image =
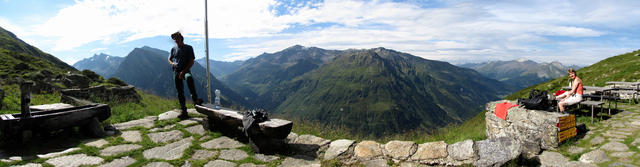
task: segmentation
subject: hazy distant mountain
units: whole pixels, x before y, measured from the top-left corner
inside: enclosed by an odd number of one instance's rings
[[[108,78],[113,75],[116,71],[118,67],[124,59],[123,57],[119,57],[107,55],[107,54],[102,53],[100,54],[95,54],[91,57],[90,58],[86,58],[77,62],[72,66],[76,68],[76,69],[81,70],[88,69],[97,73],[101,75],[106,78]]]
[[[215,76],[219,78],[222,78],[229,74],[234,72],[240,68],[244,62],[245,61],[238,61],[230,62],[220,61],[210,60],[210,72]],[[197,63],[206,68],[206,63],[205,58],[201,58],[196,60]]]
[[[118,78],[145,91],[162,96],[176,98],[177,94],[173,78],[173,73],[171,68],[167,61],[169,52],[145,46],[141,48],[136,48],[127,55],[116,71],[113,76]],[[250,106],[241,96],[237,94],[213,76],[211,76],[211,91],[217,89],[221,90],[223,96],[222,103],[227,106],[231,104],[242,106]],[[206,74],[210,74],[203,67],[196,63],[190,68],[196,82],[195,84],[198,95],[203,99],[207,99],[206,88]],[[185,96],[190,100],[190,95],[185,83]]]
[[[22,77],[23,74],[35,71],[42,69],[46,69],[55,73],[64,73],[68,71],[77,71],[76,69],[55,57],[47,53],[42,52],[41,50],[24,42],[11,32],[8,31],[0,27],[0,79],[4,79],[18,77]]]
[[[510,87],[469,69],[457,67],[445,62],[429,60],[383,48],[360,50],[328,50],[312,47],[294,46],[272,54],[263,54],[255,58],[247,60],[240,69],[224,78],[227,83],[260,106],[288,116],[321,121],[331,124],[350,126],[356,133],[381,135],[388,133],[396,133],[412,129],[427,129],[444,126],[451,123],[459,123],[479,113],[486,102],[497,99],[511,91]]]
[[[494,61],[472,64],[465,64],[459,65],[460,67],[471,68],[486,76],[503,82],[507,84],[515,86],[518,88],[524,88],[546,81],[559,77],[565,76],[569,68],[579,69],[579,66],[565,66],[559,62],[543,63],[538,63],[530,60],[522,59],[507,61]]]

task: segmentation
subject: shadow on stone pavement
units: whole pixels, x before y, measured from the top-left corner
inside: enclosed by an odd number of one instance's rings
[[[51,132],[46,132],[44,133],[40,132],[33,135],[26,143],[16,142],[17,141],[4,138],[0,143],[0,159],[14,159],[19,156],[21,160],[28,160],[40,158],[44,158],[56,156],[52,154],[62,154],[79,150],[78,145],[100,139],[100,138],[88,137],[82,134],[76,129],[67,129]]]

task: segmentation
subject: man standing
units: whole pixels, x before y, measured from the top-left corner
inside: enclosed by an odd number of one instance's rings
[[[180,105],[181,112],[178,118],[183,119],[190,118],[187,114],[187,110],[185,102],[184,92],[183,79],[186,79],[187,85],[191,94],[191,97],[194,103],[195,104],[200,105],[202,102],[202,100],[198,98],[195,88],[193,78],[189,69],[193,66],[195,57],[194,52],[192,46],[184,44],[184,39],[180,32],[176,32],[171,35],[171,37],[177,45],[171,49],[170,56],[168,59],[169,63],[172,65],[174,73],[174,80],[175,84],[178,94],[178,98]]]

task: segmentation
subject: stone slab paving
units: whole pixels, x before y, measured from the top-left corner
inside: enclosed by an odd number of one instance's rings
[[[179,123],[178,121],[178,124],[185,125],[195,124],[200,122],[201,120],[197,118],[191,118],[189,119],[180,121]]]
[[[108,147],[100,151],[100,155],[105,156],[109,156],[116,155],[122,153],[131,151],[136,150],[142,148],[142,146],[141,145],[133,144],[122,144],[124,145],[120,145],[112,146]]]
[[[279,159],[279,157],[274,155],[267,155],[256,153],[258,154],[254,154],[254,159],[264,162],[269,162]]]
[[[236,164],[232,162],[221,160],[213,160],[215,161],[211,161],[204,165],[203,167],[232,167],[236,166]]]
[[[121,136],[125,141],[132,142],[140,142],[142,139],[141,133],[138,131],[123,131],[121,135]]]
[[[28,163],[28,164],[17,166],[18,167],[42,167],[42,165],[40,164],[32,163]]]
[[[224,150],[220,151],[220,156],[219,154],[218,158],[226,160],[230,160],[235,161],[241,160],[247,158],[249,155],[245,152],[241,150],[235,149],[230,149],[228,150]]]
[[[244,163],[246,164],[242,164],[237,167],[268,167],[265,165],[258,165],[251,163]]]
[[[195,125],[197,126],[193,126],[185,128],[185,130],[192,134],[204,135],[206,131],[205,130],[203,126],[201,125]]]
[[[130,165],[136,162],[136,160],[128,156],[122,158],[116,159],[108,163],[100,165],[99,167],[122,167]]]
[[[612,151],[621,152],[629,150],[628,146],[624,144],[619,142],[614,141],[605,144],[600,147],[602,149],[606,151]]]
[[[177,140],[182,139],[183,134],[181,131],[177,130],[171,130],[173,131],[163,132],[149,133],[148,135],[151,140],[155,143],[165,143]]]
[[[120,130],[128,129],[129,128],[139,126],[139,127],[150,128],[154,126],[154,123],[157,118],[157,116],[148,116],[146,117],[138,120],[134,120],[122,123],[114,124],[114,128],[115,127]]]
[[[238,148],[244,146],[244,144],[225,136],[223,136],[204,143],[201,143],[201,147],[209,149],[214,149],[233,148]]]
[[[88,156],[85,154],[75,154],[73,155],[63,156],[47,160],[45,162],[54,166],[59,167],[77,167],[83,165],[96,165],[101,163],[105,160],[101,158],[93,156]]]
[[[173,143],[167,144],[167,145],[146,150],[143,152],[143,156],[147,159],[152,159],[173,160],[178,159],[184,155],[184,151],[192,145],[193,137],[189,137]]]
[[[285,158],[283,162],[278,166],[280,167],[320,167],[321,165],[319,160],[315,160],[314,158],[303,156],[296,156],[292,157],[289,157]]]
[[[218,151],[200,150],[196,150],[192,156],[191,159],[194,160],[203,160],[216,156],[218,153]]]
[[[107,141],[103,139],[98,139],[100,140],[96,140],[91,142],[89,142],[84,145],[88,146],[100,148],[105,145],[108,144],[108,141]]]
[[[613,115],[611,119],[601,121],[602,126],[598,126],[590,127],[588,134],[592,136],[591,138],[585,136],[582,140],[588,141],[591,147],[587,148],[572,146],[567,151],[573,155],[580,155],[579,162],[571,162],[566,164],[566,166],[578,166],[582,167],[587,166],[594,166],[598,165],[603,166],[625,166],[636,165],[640,164],[640,158],[636,148],[632,149],[631,148],[640,146],[640,138],[636,136],[640,133],[640,121],[636,120],[640,117],[640,112],[637,106],[631,106],[625,105],[620,107],[624,112]],[[634,141],[629,144],[626,144],[629,140]]]
[[[62,155],[72,152],[80,150],[80,148],[76,147],[72,148],[71,148],[58,152],[53,152],[41,155],[37,155],[38,158],[44,158],[42,159],[57,157],[61,155]],[[21,158],[18,160],[22,160]]]
[[[143,166],[145,167],[174,167],[174,166],[166,162],[152,162],[146,165]]]

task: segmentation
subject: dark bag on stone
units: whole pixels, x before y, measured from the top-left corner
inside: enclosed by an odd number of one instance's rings
[[[518,104],[522,105],[523,106],[527,109],[536,110],[545,110],[549,108],[548,94],[547,91],[542,91],[535,89],[531,90],[530,95],[528,99],[524,99],[522,98],[518,99]]]
[[[249,110],[244,112],[243,117],[243,131],[247,137],[249,137],[249,133],[248,131],[251,127],[256,125],[259,123],[269,120],[268,115],[268,114],[265,110],[261,109],[256,109],[258,110]]]

